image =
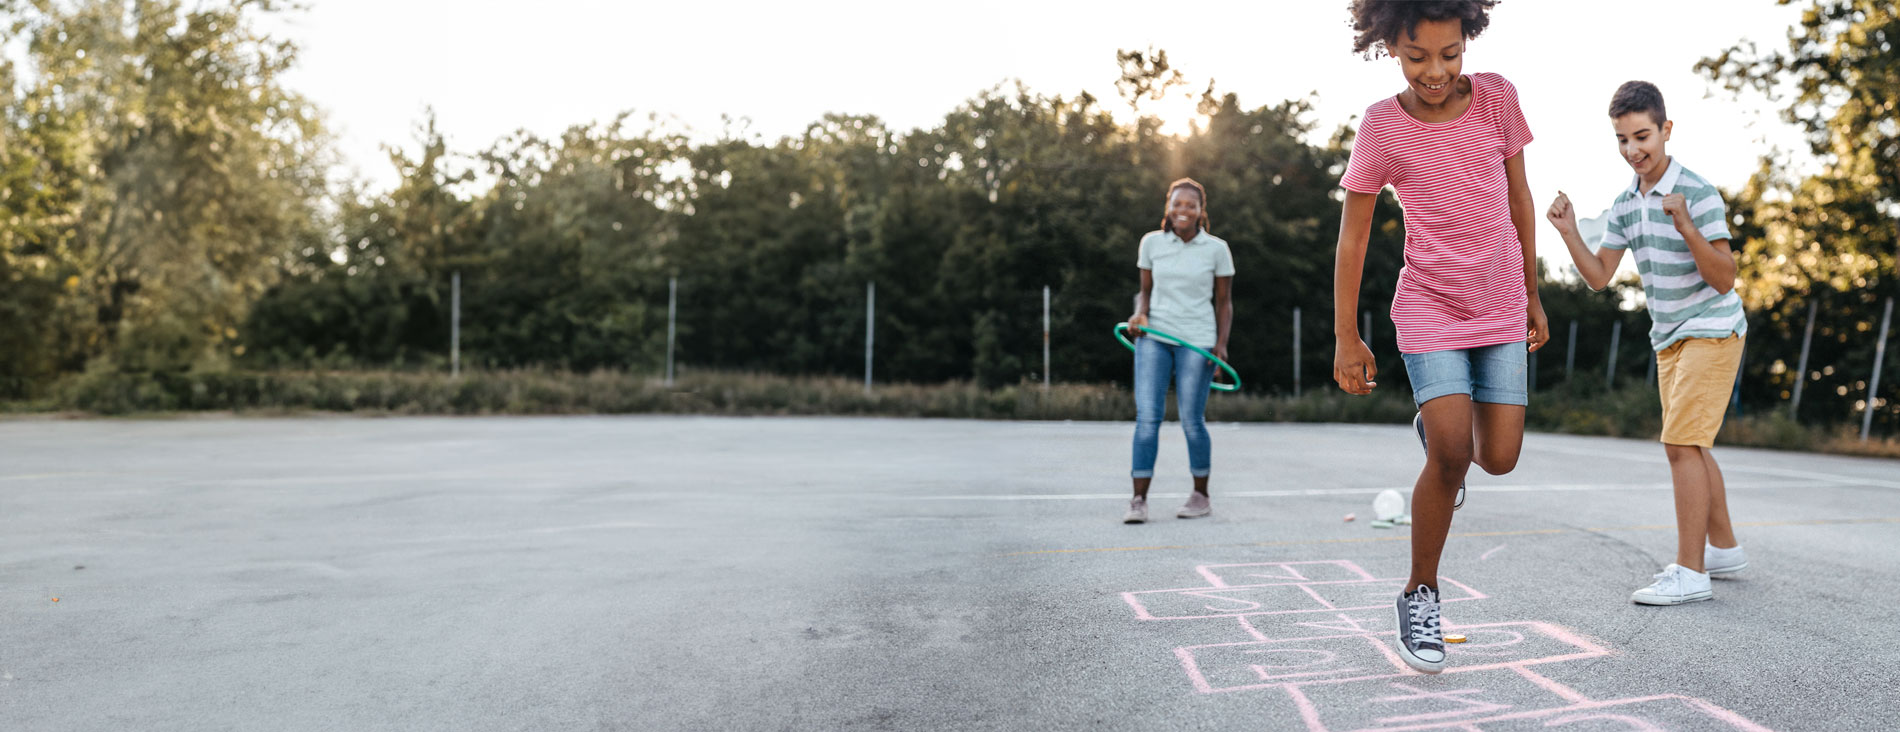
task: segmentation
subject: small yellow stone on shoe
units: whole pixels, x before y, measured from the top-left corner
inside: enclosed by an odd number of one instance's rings
[[[1443,636],[1444,641],[1448,643],[1462,643],[1467,641],[1466,636],[1458,634],[1447,634]]]

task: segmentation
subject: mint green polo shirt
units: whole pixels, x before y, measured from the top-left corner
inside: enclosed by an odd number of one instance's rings
[[[1687,243],[1661,205],[1661,198],[1672,193],[1683,193],[1691,221],[1707,241],[1730,239],[1724,202],[1717,188],[1673,159],[1652,191],[1643,192],[1639,176],[1615,200],[1602,243],[1605,248],[1630,250],[1635,260],[1653,324],[1649,335],[1653,349],[1660,351],[1685,338],[1725,338],[1731,335],[1747,335],[1747,322],[1740,295],[1733,289],[1726,293],[1718,292],[1702,278]]]
[[[1149,304],[1149,323],[1152,328],[1177,336],[1196,346],[1211,349],[1217,342],[1217,328],[1212,302],[1215,278],[1233,276],[1235,269],[1228,243],[1202,230],[1187,242],[1171,232],[1155,231],[1144,236],[1140,244],[1137,267],[1152,272],[1153,284]]]

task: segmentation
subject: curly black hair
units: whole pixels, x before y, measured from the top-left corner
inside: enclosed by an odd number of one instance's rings
[[[1352,0],[1350,7],[1352,28],[1356,32],[1353,50],[1367,58],[1375,58],[1380,53],[1391,54],[1385,46],[1398,39],[1402,31],[1415,39],[1417,23],[1424,20],[1439,21],[1457,19],[1461,21],[1464,39],[1475,39],[1489,24],[1488,13],[1499,0]]]

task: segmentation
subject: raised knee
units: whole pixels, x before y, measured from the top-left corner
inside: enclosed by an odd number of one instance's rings
[[[1520,458],[1520,452],[1499,452],[1482,455],[1477,464],[1490,475],[1501,475],[1506,474],[1514,470]]]
[[[1482,465],[1488,474],[1493,475],[1502,475],[1510,473],[1515,469],[1517,462],[1517,458],[1513,457],[1508,459],[1498,461]]]

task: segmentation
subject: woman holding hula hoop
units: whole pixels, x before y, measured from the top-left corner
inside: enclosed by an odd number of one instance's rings
[[[1144,523],[1147,519],[1146,497],[1154,472],[1160,430],[1170,379],[1174,381],[1179,416],[1186,439],[1194,491],[1176,514],[1181,518],[1203,517],[1211,512],[1208,489],[1212,446],[1203,415],[1214,370],[1213,362],[1189,347],[1140,336],[1145,325],[1173,335],[1226,361],[1228,340],[1232,322],[1231,287],[1234,265],[1227,243],[1209,233],[1205,189],[1192,179],[1183,178],[1169,185],[1161,229],[1142,237],[1138,260],[1140,287],[1133,314],[1128,320],[1128,331],[1135,339],[1134,389],[1137,415],[1132,452],[1133,496],[1123,523]]]

